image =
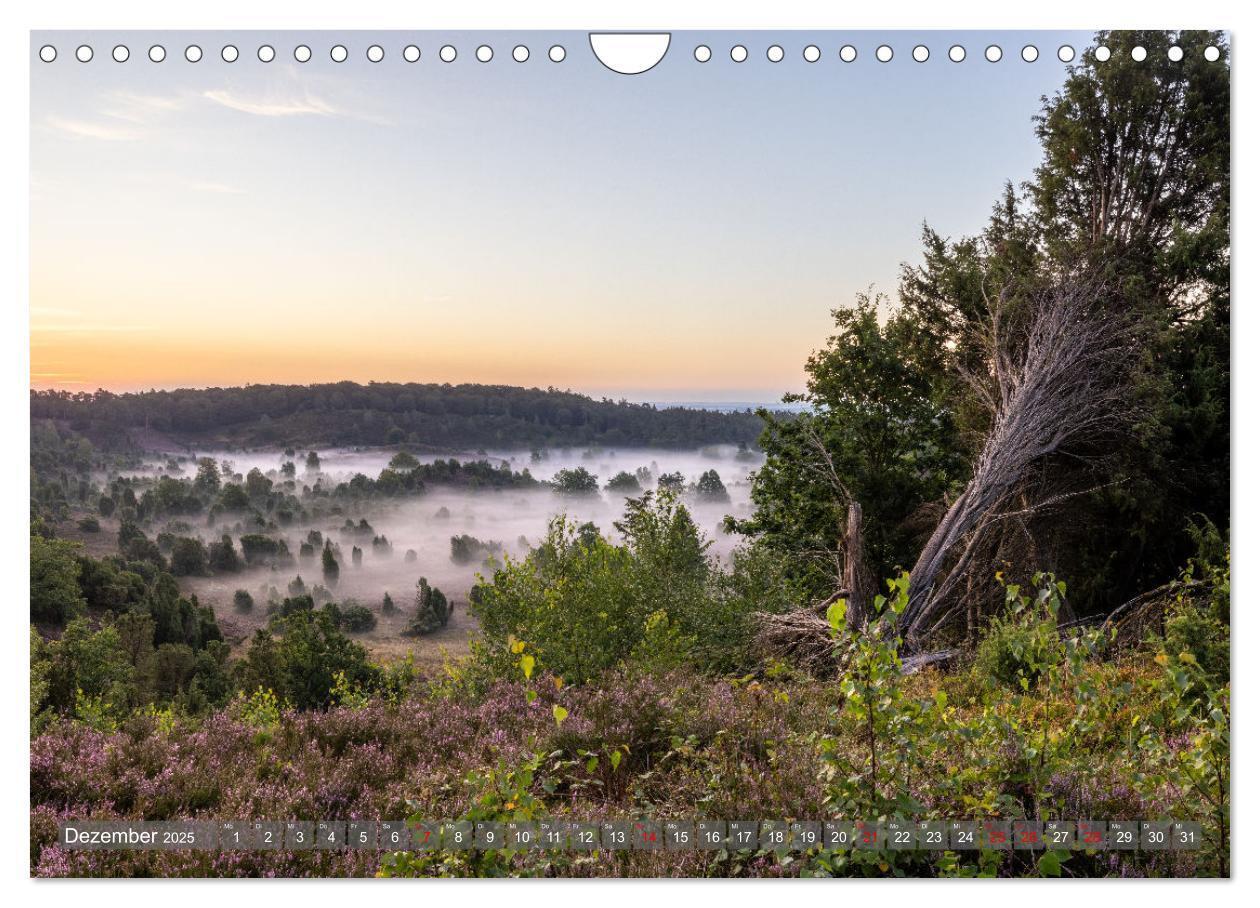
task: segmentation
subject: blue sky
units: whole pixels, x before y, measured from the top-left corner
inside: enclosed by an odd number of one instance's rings
[[[468,381],[567,387],[590,393],[654,400],[769,400],[802,386],[804,360],[830,333],[830,313],[867,288],[894,292],[900,262],[917,259],[922,222],[952,236],[979,230],[1006,180],[1027,178],[1040,157],[1030,118],[1064,79],[1058,46],[1088,47],[1088,32],[675,32],[666,59],[642,76],[607,71],[590,52],[585,32],[412,33],[35,33],[32,42],[32,385],[82,390],[349,379]],[[218,49],[229,42],[242,52],[235,64],[220,61]],[[404,62],[400,49],[411,42],[422,48],[419,63]],[[889,64],[875,61],[874,48],[886,42],[896,54]],[[254,53],[264,42],[276,48],[276,60],[262,64]],[[182,58],[190,42],[206,51],[199,64]],[[73,59],[82,42],[96,48],[91,63]],[[55,63],[37,60],[43,43],[58,47]],[[292,60],[298,43],[313,48],[310,63]],[[126,64],[109,58],[116,43],[131,48]],[[952,43],[968,49],[962,64],[946,59]],[[349,49],[345,64],[328,59],[333,43]],[[155,42],[168,50],[160,65],[145,56]],[[713,48],[710,63],[693,61],[698,43]],[[551,44],[567,47],[564,63],[546,59]],[[729,60],[734,43],[749,48],[746,63]],[[817,64],[801,59],[808,43],[823,50]],[[1029,42],[1041,49],[1037,63],[1019,59]],[[910,59],[915,44],[931,48],[928,63]],[[444,43],[459,50],[455,63],[438,61]],[[517,43],[531,47],[528,63],[510,58]],[[373,43],[387,51],[380,64],[364,58]],[[1000,63],[983,59],[990,43],[1004,48]],[[489,64],[474,59],[481,43],[496,51]],[[843,43],[859,50],[852,64],[837,57]],[[765,59],[770,44],[785,48],[782,63]]]

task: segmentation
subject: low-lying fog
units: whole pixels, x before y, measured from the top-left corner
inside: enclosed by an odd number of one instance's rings
[[[391,499],[341,500],[345,512],[267,532],[285,539],[297,563],[289,569],[263,569],[191,582],[195,590],[219,612],[229,611],[232,590],[246,587],[257,599],[260,589],[272,583],[283,597],[294,574],[301,575],[308,589],[324,581],[319,557],[300,559],[299,550],[311,530],[318,530],[340,548],[341,576],[331,596],[338,602],[350,597],[377,610],[386,590],[405,613],[410,610],[417,580],[423,576],[459,603],[465,602],[477,574],[491,572],[482,559],[461,565],[452,560],[451,537],[464,534],[501,543],[506,554],[519,558],[542,539],[552,516],[563,512],[579,522],[593,521],[610,540],[621,541],[613,525],[623,514],[625,495],[603,488],[614,475],[646,468],[651,473],[649,488],[662,473],[681,473],[689,487],[706,471],[716,469],[729,494],[729,502],[712,502],[687,494],[684,499],[698,527],[712,542],[709,553],[724,561],[740,540],[722,531],[723,516],[749,514],[749,473],[759,466],[762,456],[723,445],[696,451],[636,449],[550,450],[536,460],[528,450],[451,455],[462,461],[506,462],[516,472],[527,468],[537,480],[550,480],[559,469],[583,467],[598,477],[601,493],[586,497],[564,497],[550,489],[472,491],[430,484],[422,495]],[[278,469],[290,459],[297,465],[297,494],[317,479],[305,470],[306,449],[291,457],[278,450],[235,452],[205,450],[179,457],[177,471],[169,460],[148,462],[138,475],[153,477],[162,473],[184,477],[195,476],[197,457],[213,457],[239,476],[256,467],[278,483],[284,480]],[[375,479],[397,451],[376,449],[318,450],[323,483],[334,486],[360,472]],[[393,549],[387,554],[373,551],[371,535],[355,538],[341,532],[346,519],[367,519],[376,535],[386,535]],[[258,532],[258,528],[239,528],[223,518],[217,526],[206,526],[204,517],[186,521],[209,543],[224,533]],[[352,565],[351,545],[363,548],[362,565]],[[440,456],[418,456],[420,462],[431,462]]]

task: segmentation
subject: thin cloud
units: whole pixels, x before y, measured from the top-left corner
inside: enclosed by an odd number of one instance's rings
[[[202,95],[209,100],[234,110],[259,116],[280,117],[311,115],[324,116],[336,116],[342,112],[326,101],[308,94],[302,97],[256,99],[242,96],[227,90],[208,90]]]
[[[109,124],[54,116],[49,116],[45,122],[48,127],[58,132],[78,138],[87,138],[105,141],[134,141],[139,137],[137,133],[130,129]]]
[[[143,124],[150,122],[154,117],[180,110],[186,105],[183,98],[170,96],[148,95],[116,90],[106,97],[110,106],[102,111],[104,115],[129,122]]]

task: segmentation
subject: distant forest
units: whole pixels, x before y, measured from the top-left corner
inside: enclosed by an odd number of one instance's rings
[[[595,399],[572,392],[493,385],[342,383],[311,385],[270,385],[130,393],[31,391],[31,418],[61,420],[105,448],[151,447],[157,435],[174,442],[248,447],[268,445],[318,446],[406,444],[434,449],[594,445],[684,448],[723,443],[755,443],[763,423],[752,411],[730,413]]]

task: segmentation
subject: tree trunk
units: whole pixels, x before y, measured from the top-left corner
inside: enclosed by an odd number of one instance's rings
[[[870,618],[873,595],[866,569],[862,531],[862,508],[858,502],[850,502],[848,509],[844,546],[845,552],[843,586],[848,592],[848,620],[850,627],[857,628],[864,627]]]

